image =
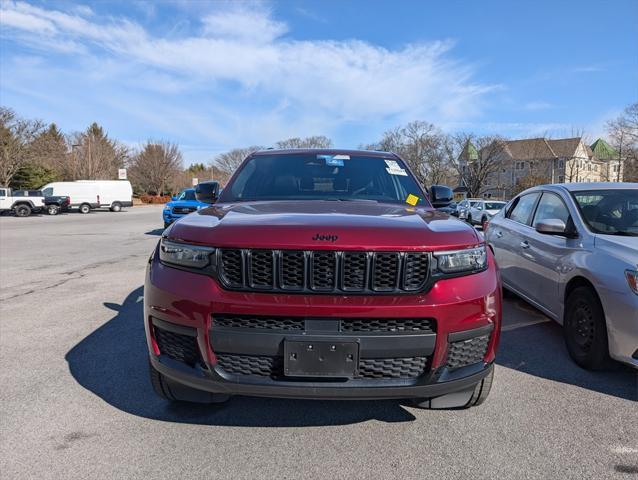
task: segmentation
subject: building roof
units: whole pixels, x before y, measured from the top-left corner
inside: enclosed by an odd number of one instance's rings
[[[557,157],[545,138],[535,138],[534,139],[530,139],[507,141],[503,142],[504,148],[514,160],[527,160],[552,159]]]
[[[601,160],[616,159],[618,158],[618,152],[605,141],[601,138],[599,138],[591,145],[591,149],[596,157]]]
[[[571,158],[575,156],[575,153],[581,141],[581,137],[574,137],[570,138],[551,140],[546,140],[550,146],[556,157]]]
[[[478,160],[478,152],[476,148],[469,139],[458,157],[463,160],[468,161]]]

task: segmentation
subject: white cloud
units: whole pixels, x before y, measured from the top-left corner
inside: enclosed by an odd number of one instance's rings
[[[254,42],[258,43],[265,42],[269,42],[281,36],[288,31],[287,27],[284,23],[273,20],[262,12],[254,10],[252,11],[237,9],[218,12],[207,15],[202,18],[203,28],[204,34],[209,37],[220,38],[232,38],[241,41]]]
[[[288,36],[289,26],[273,18],[271,12],[258,5],[218,4],[218,10],[198,16],[201,25],[185,34],[167,36],[148,30],[130,19],[103,17],[87,10],[60,11],[18,2],[7,2],[1,8],[2,39],[29,46],[44,56],[52,49],[80,53],[79,58],[69,58],[74,75],[86,75],[88,80],[110,75],[113,83],[128,89],[133,82],[148,93],[178,94],[185,90],[215,103],[223,112],[223,125],[204,123],[219,141],[258,143],[266,136],[274,135],[273,140],[290,135],[329,134],[343,124],[369,125],[371,131],[379,131],[388,119],[397,123],[421,118],[436,122],[467,121],[479,115],[486,94],[497,87],[473,81],[474,66],[453,59],[453,41],[441,41],[413,44],[396,49],[389,49],[360,40],[334,41],[326,40],[298,41]],[[200,120],[203,111],[187,118]],[[103,65],[96,73],[95,64]],[[140,101],[135,107],[146,108]]]

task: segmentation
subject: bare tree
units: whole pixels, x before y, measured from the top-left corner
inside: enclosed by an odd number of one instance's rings
[[[231,175],[249,154],[262,149],[264,147],[256,146],[252,146],[245,148],[236,148],[216,156],[211,163],[211,167],[217,168],[226,175]]]
[[[393,152],[402,157],[408,164],[420,183],[424,186],[435,184],[449,184],[453,179],[453,170],[449,160],[449,149],[448,138],[436,127],[430,123],[422,121],[415,121],[385,132],[381,140],[376,144],[368,145],[367,148]]]
[[[58,128],[55,124],[51,124],[44,130],[37,135],[35,137],[29,146],[29,163],[55,172],[61,177],[69,160],[69,154],[65,136]]]
[[[620,181],[622,176],[622,180],[627,181],[638,181],[638,102],[627,106],[621,115],[607,123],[607,129],[612,145],[618,154],[618,169],[611,176],[615,173],[615,181]]]
[[[33,141],[44,129],[44,125],[41,121],[27,120],[18,117],[14,111],[4,107],[0,107],[0,185],[7,186],[20,168],[27,164],[29,160],[31,152],[29,147]]]
[[[311,136],[304,138],[295,137],[276,142],[275,146],[280,149],[310,148],[332,148],[332,140],[325,136]]]
[[[116,178],[118,169],[123,167],[128,157],[128,149],[116,141],[111,139],[97,123],[93,123],[85,132],[76,133],[71,136],[72,151],[64,173],[64,177],[72,180],[81,179],[111,179]]]
[[[177,145],[166,141],[149,141],[144,146],[142,150],[131,159],[129,171],[131,180],[138,191],[156,195],[161,195],[174,189],[182,172],[183,164],[182,155]]]
[[[458,173],[461,184],[467,188],[469,197],[478,197],[491,188],[500,189],[505,188],[500,183],[499,171],[505,166],[508,171],[511,165],[506,165],[507,157],[504,153],[504,139],[497,136],[477,136],[464,132],[454,135],[450,140],[452,147],[448,148],[450,161]],[[478,154],[475,159],[461,159],[461,154],[468,144],[469,141],[474,145]]]

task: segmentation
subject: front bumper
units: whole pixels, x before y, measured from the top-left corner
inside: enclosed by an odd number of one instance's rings
[[[174,213],[170,210],[164,210],[163,213],[163,219],[165,223],[169,224],[185,216],[185,214],[176,214]]]
[[[150,260],[145,289],[145,324],[151,362],[154,368],[175,382],[214,393],[276,397],[337,399],[428,398],[471,389],[491,371],[500,332],[501,290],[492,256],[489,269],[478,274],[438,281],[428,293],[402,296],[358,296],[279,294],[233,292],[222,289],[213,278],[164,266],[154,257]],[[335,379],[286,377],[281,370],[274,370],[268,359],[282,361],[285,340],[301,338],[307,341],[359,342],[359,360],[380,364],[379,375]],[[344,319],[373,320],[389,319],[426,318],[435,320],[435,331],[407,332],[342,332],[339,326]],[[297,332],[255,330],[221,327],[214,322],[223,315],[287,317],[304,319],[304,327]],[[157,328],[182,335],[178,343],[191,338],[199,359],[188,362],[180,361],[159,347]],[[468,365],[458,362],[466,353],[452,347],[470,343],[479,338],[482,351]],[[418,374],[406,376],[394,360],[414,362],[414,359],[425,359]],[[227,356],[252,358],[258,367],[238,365],[226,366]],[[271,368],[265,374],[262,368]]]

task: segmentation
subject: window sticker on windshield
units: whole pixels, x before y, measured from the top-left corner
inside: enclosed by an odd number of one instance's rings
[[[412,206],[416,206],[416,205],[420,199],[418,196],[411,194],[409,194],[406,198],[406,203]]]
[[[320,154],[322,155],[317,155],[317,158],[325,160],[325,164],[328,166],[344,166],[344,160],[349,160],[351,156],[347,155],[326,155]]]
[[[386,159],[384,160],[386,164],[387,165],[386,170],[390,175],[394,175],[407,176],[407,172],[395,161]]]

